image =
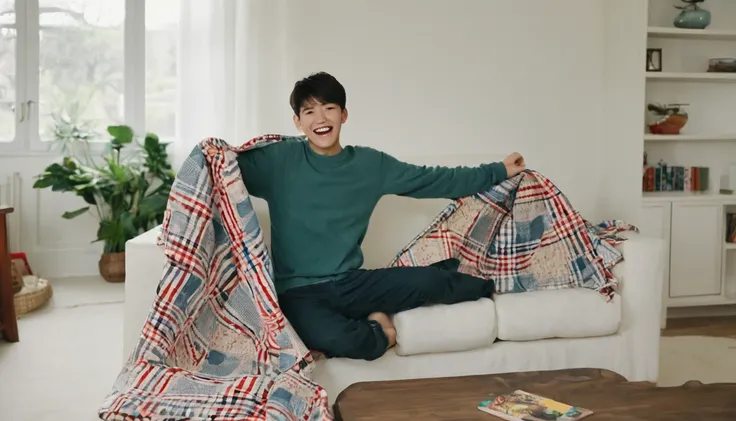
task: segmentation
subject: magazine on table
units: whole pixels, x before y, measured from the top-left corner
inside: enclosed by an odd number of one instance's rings
[[[520,390],[517,390],[511,393],[503,394],[493,394],[478,405],[478,409],[493,415],[499,418],[511,421],[578,421],[594,413],[590,410],[570,405]]]

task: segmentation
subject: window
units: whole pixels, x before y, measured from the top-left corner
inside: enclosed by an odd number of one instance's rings
[[[146,112],[145,118],[146,124],[146,130],[157,134],[163,139],[173,139],[175,135],[177,98],[177,74],[179,5],[180,0],[158,0],[146,2],[145,24],[146,28],[146,54],[145,58],[146,70],[146,96],[145,100]]]
[[[16,82],[16,69],[17,33],[16,16],[14,10],[14,0],[0,0],[0,142],[6,143],[14,140],[15,134]]]
[[[109,123],[118,124],[125,121],[123,105],[124,91],[124,34],[125,0],[39,0],[39,61],[38,130],[41,141],[53,138],[55,122],[66,116],[71,122],[88,128],[99,137]]]
[[[177,96],[177,51],[179,0],[0,0],[0,150],[48,150],[48,141],[54,140],[54,132],[62,125],[86,130],[94,139],[107,139],[106,126],[113,124],[128,124],[140,133],[151,131],[166,139],[173,139],[175,131]]]

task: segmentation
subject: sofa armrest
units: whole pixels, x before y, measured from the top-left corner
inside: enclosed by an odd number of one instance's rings
[[[616,247],[623,253],[624,260],[613,268],[613,273],[620,282],[619,289],[622,301],[622,320],[619,332],[624,336],[623,365],[629,381],[657,381],[659,366],[660,318],[663,302],[662,301],[665,241],[655,237],[648,237],[629,231],[623,235],[629,239]]]
[[[162,277],[166,258],[162,247],[158,246],[155,242],[162,226],[158,226],[126,242],[126,268],[123,337],[123,358],[125,362],[140,339],[142,329],[151,311],[156,295],[156,291]]]

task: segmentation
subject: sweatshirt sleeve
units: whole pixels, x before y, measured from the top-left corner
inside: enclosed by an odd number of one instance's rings
[[[268,199],[271,185],[275,174],[275,170],[280,166],[278,161],[280,144],[273,144],[255,148],[238,154],[236,159],[244,182],[249,194],[259,198]]]
[[[385,153],[381,153],[380,165],[382,174],[381,191],[383,195],[392,194],[416,198],[446,198],[451,199],[468,196],[487,190],[508,178],[505,166],[502,162],[497,162],[471,167],[460,166],[456,167],[436,167],[421,166],[402,162]]]

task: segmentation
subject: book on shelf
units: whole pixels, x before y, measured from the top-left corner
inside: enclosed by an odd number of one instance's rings
[[[708,190],[709,186],[709,167],[694,167],[670,166],[661,164],[656,166],[649,166],[644,168],[642,183],[642,189],[644,192],[677,191],[703,192]]]
[[[592,410],[573,406],[520,390],[505,394],[492,394],[478,405],[478,409],[505,420],[514,421],[575,421],[580,420],[593,414]]]

